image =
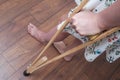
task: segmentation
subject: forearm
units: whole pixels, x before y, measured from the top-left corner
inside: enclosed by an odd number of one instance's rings
[[[117,0],[116,2],[112,4],[112,5],[101,12],[97,14],[101,17],[101,21],[104,25],[104,28],[107,29],[108,29],[115,26],[119,26],[120,24],[120,0]]]

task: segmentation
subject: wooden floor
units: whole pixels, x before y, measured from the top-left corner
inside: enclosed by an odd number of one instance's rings
[[[53,27],[58,24],[59,19],[62,15],[67,13],[70,9],[76,6],[74,2],[74,0],[0,0],[0,80],[120,80],[120,59],[115,62],[111,64],[107,62],[105,58],[105,54],[103,54],[97,59],[92,63],[87,62],[84,58],[83,52],[84,50],[81,51],[81,54],[76,55],[71,62],[66,62],[62,59],[51,64],[45,67],[38,70],[28,77],[24,77],[22,72],[26,69],[27,65],[31,63],[36,57],[40,52],[43,49],[44,45],[43,45],[31,37],[27,32],[27,27],[28,23],[32,23],[34,24],[40,29],[46,32]],[[50,58],[59,54],[53,46],[52,46],[46,51],[45,55],[47,55],[49,59]]]

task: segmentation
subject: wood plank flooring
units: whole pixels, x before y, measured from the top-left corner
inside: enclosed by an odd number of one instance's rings
[[[106,61],[105,58],[105,54],[103,54],[97,59],[92,63],[87,62],[84,58],[83,54],[84,50],[81,50],[80,54],[76,55],[71,62],[67,62],[62,59],[44,67],[34,72],[31,76],[27,77],[23,77],[23,72],[26,68],[28,64],[29,64],[33,61],[43,48],[45,45],[42,44],[30,36],[27,31],[27,26],[29,23],[33,23],[35,25],[40,29],[46,32],[58,24],[58,22],[61,16],[68,13],[70,9],[75,7],[76,5],[74,1],[75,0],[0,0],[0,80],[120,80],[120,59],[115,62],[111,64]],[[51,58],[59,54],[56,49],[52,46],[44,53],[49,57],[47,58]]]

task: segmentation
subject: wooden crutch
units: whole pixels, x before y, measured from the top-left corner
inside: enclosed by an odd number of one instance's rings
[[[35,66],[37,67],[32,67],[30,71],[30,73],[27,73],[25,69],[24,74],[25,76],[29,76],[30,74],[38,69],[43,67],[51,63],[60,59],[73,53],[76,52],[81,49],[86,47],[87,46],[92,44],[95,43],[95,42],[100,40],[104,38],[117,31],[120,30],[120,26],[116,27],[115,27],[105,32],[104,32],[98,36],[93,40],[91,40],[76,47],[71,49],[72,50],[69,50],[60,55],[55,57],[50,60],[46,61],[47,59],[47,57],[43,57],[43,58],[39,60],[39,65]]]
[[[106,32],[95,39],[85,43],[74,48],[65,52],[65,53],[53,58],[53,59],[47,61],[47,57],[44,57],[40,59],[40,57],[45,51],[54,41],[55,39],[64,28],[69,22],[69,17],[67,20],[66,18],[64,25],[63,23],[62,28],[59,29],[61,30],[58,30],[49,42],[46,46],[38,56],[33,62],[32,64],[28,66],[28,68],[24,71],[24,75],[27,76],[28,76],[33,72],[42,67],[53,62],[62,58],[75,52],[93,43],[99,40],[100,39],[101,39],[114,32],[120,29],[119,28],[119,27],[114,28],[111,30]],[[76,13],[80,11],[85,4],[86,4],[88,0],[84,0],[81,4],[81,5],[77,7],[71,16],[71,17]],[[97,37],[95,36],[94,36],[90,38],[93,39],[93,37]]]
[[[36,71],[36,67],[37,67],[41,64],[45,62],[47,59],[46,57],[45,61],[43,57],[43,59],[40,59],[41,55],[45,52],[48,47],[53,43],[56,38],[62,31],[68,23],[69,23],[70,19],[73,15],[79,12],[88,1],[89,0],[84,0],[80,3],[82,4],[78,6],[73,12],[70,16],[69,18],[67,18],[62,26],[55,34],[48,43],[37,57],[33,62],[33,63],[29,65],[27,69],[24,71],[24,75],[27,76],[33,72],[34,72],[34,68]]]

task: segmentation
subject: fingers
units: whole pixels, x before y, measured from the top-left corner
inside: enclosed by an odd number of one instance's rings
[[[76,19],[72,17],[72,18],[69,19],[69,22],[72,28],[73,27],[75,30],[76,28],[76,20],[75,22]]]
[[[70,23],[72,28],[74,28],[76,32],[80,34],[81,36],[85,36],[86,35],[82,29],[81,29],[79,25],[78,27],[78,20],[77,22],[76,17],[72,16],[74,17],[70,18]]]
[[[69,22],[72,28],[74,28],[76,32],[80,34],[82,36],[84,35],[80,33],[79,28],[80,27],[76,26],[77,24],[75,20],[77,20],[73,17],[69,19]]]

